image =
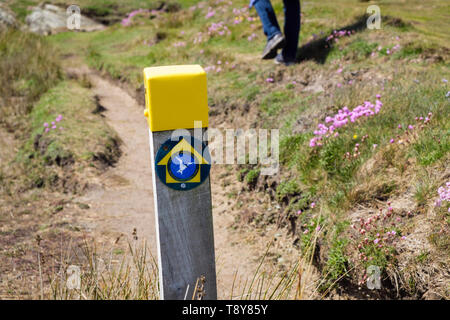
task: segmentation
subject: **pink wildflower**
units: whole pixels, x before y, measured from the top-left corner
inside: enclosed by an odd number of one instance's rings
[[[206,16],[207,20],[208,19],[214,16],[216,12],[214,10],[210,10],[210,12],[209,10]]]

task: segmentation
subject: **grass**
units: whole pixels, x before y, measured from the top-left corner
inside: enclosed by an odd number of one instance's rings
[[[428,166],[432,164],[446,156],[450,150],[450,128],[448,128],[448,122],[443,124],[438,128],[432,129],[421,135],[417,142],[412,146],[412,152],[417,159],[420,164],[424,166]]]
[[[296,180],[294,179],[292,180],[287,180],[283,181],[277,186],[276,193],[276,197],[279,202],[285,201],[292,197],[294,197],[299,194],[301,190]]]
[[[449,49],[448,20],[445,15],[450,5],[442,0],[430,0],[427,4],[414,0],[405,5],[402,1],[379,2],[382,16],[382,30],[361,30],[350,36],[342,38],[327,51],[320,47],[300,64],[288,69],[274,67],[272,61],[259,61],[259,55],[265,41],[258,20],[246,21],[257,17],[254,10],[240,13],[245,18],[243,23],[234,24],[235,15],[230,7],[209,0],[203,7],[188,8],[197,1],[180,1],[183,10],[170,13],[162,12],[152,19],[144,14],[136,16],[128,28],[115,23],[133,9],[152,7],[154,2],[131,1],[126,3],[116,1],[96,2],[85,0],[79,5],[111,25],[104,31],[92,33],[68,32],[50,36],[48,40],[62,55],[74,53],[83,57],[89,65],[135,88],[142,86],[141,72],[144,67],[169,64],[200,64],[208,70],[209,105],[214,108],[213,124],[245,127],[255,124],[264,128],[280,128],[281,138],[280,152],[281,172],[275,200],[283,206],[278,214],[293,218],[299,209],[304,212],[296,221],[302,248],[310,248],[314,241],[313,230],[327,221],[319,235],[324,257],[322,275],[327,283],[325,293],[345,275],[356,282],[357,273],[366,267],[355,256],[355,240],[350,240],[349,218],[362,207],[376,211],[382,204],[403,196],[413,198],[418,211],[423,212],[434,200],[437,186],[444,183],[442,174],[449,159],[448,84],[442,80],[450,77],[448,61]],[[302,3],[303,21],[300,46],[304,50],[314,39],[325,37],[334,30],[348,27],[364,14],[368,4],[361,1],[342,0],[337,8],[335,1],[314,1]],[[32,114],[36,122],[32,127],[32,135],[23,153],[23,159],[38,158],[48,164],[66,156],[65,151],[77,159],[92,159],[92,154],[77,144],[78,135],[71,142],[75,149],[69,151],[56,135],[42,156],[32,149],[36,134],[41,134],[43,123],[58,114],[46,106],[69,103],[63,98],[67,95],[78,104],[91,105],[89,99],[82,103],[76,95],[86,95],[87,89],[77,84],[70,90],[64,82],[45,97]],[[338,138],[330,138],[321,148],[310,148],[309,142],[317,125],[345,106],[351,109],[367,100],[374,101],[376,94],[381,94],[383,106],[379,114],[369,118],[362,118],[340,129]],[[13,81],[8,92],[24,92],[30,88],[37,91],[35,100],[54,83],[55,70],[45,78],[49,84],[29,80],[30,76],[23,69],[22,81]],[[367,245],[363,254],[386,269],[400,255],[393,246],[386,252]],[[243,169],[235,174],[241,182],[256,185],[259,178],[259,167]],[[231,32],[222,36],[215,31],[207,34],[211,24],[223,21]],[[429,239],[442,254],[447,246],[437,231]],[[414,235],[414,216],[409,223],[398,223],[398,233],[409,229]],[[93,131],[87,133],[107,138],[88,116],[84,114]],[[430,111],[433,117],[424,127],[415,117],[426,117]],[[34,176],[36,186],[48,183],[39,173]],[[281,16],[282,1],[273,1],[276,12]],[[213,18],[205,17],[209,6],[217,10]],[[322,93],[305,90],[317,84],[323,88]],[[233,1],[233,7],[241,9],[248,1]],[[23,5],[16,4],[14,10],[23,18]],[[11,57],[18,52],[9,48],[1,50]],[[310,207],[313,201],[319,204],[320,210]],[[401,47],[393,53],[388,54],[397,44]],[[265,82],[268,77],[275,79],[273,83]],[[355,267],[355,273],[350,274],[350,265]],[[44,40],[35,36],[36,44]],[[70,132],[77,131],[73,123]],[[412,124],[415,130],[405,130]],[[193,41],[201,36],[202,42]],[[247,38],[254,33],[253,41]],[[52,175],[45,176],[52,181]]]
[[[148,250],[146,244],[134,240],[127,243],[126,247],[117,245],[108,252],[102,252],[95,242],[87,241],[77,246],[70,246],[60,255],[60,259],[53,268],[54,272],[49,277],[48,281],[41,278],[41,297],[45,299],[60,300],[159,300],[158,266],[155,259]],[[242,279],[236,271],[229,298],[233,300],[282,300],[295,298],[299,299],[304,298],[306,286],[311,286],[311,277],[310,256],[300,256],[298,260],[284,272],[269,272],[263,271],[263,266],[274,243],[268,245],[266,252],[262,255],[257,268],[249,278]],[[317,233],[311,237],[312,244],[317,238]],[[122,256],[118,259],[114,256],[118,252]],[[194,292],[192,299],[196,299]],[[313,250],[313,245],[309,249]]]
[[[83,188],[84,183],[80,177],[85,169],[96,165],[100,171],[107,166],[98,159],[117,159],[119,150],[117,137],[99,114],[93,114],[96,104],[83,79],[75,80],[65,79],[60,66],[60,60],[53,47],[46,38],[14,30],[0,31],[0,68],[1,72],[0,101],[0,135],[7,134],[11,136],[8,147],[11,151],[3,159],[5,148],[2,144],[2,154],[0,192],[2,207],[1,222],[4,233],[0,240],[3,249],[0,254],[5,277],[0,285],[2,298],[7,291],[7,296],[30,298],[42,297],[42,292],[36,293],[36,285],[40,286],[39,275],[43,276],[49,274],[50,266],[39,259],[39,267],[28,269],[30,261],[35,261],[36,247],[33,245],[36,239],[44,239],[39,257],[51,260],[58,244],[62,243],[71,236],[74,242],[79,241],[80,228],[63,221],[64,210],[71,197]],[[15,258],[15,268],[6,267],[9,263],[8,256]],[[10,280],[17,276],[17,271],[24,276],[20,280]],[[49,132],[45,132],[44,123],[48,123],[50,128]],[[57,129],[51,129],[51,121],[55,122]],[[60,121],[56,120],[61,115]]]
[[[254,186],[256,183],[260,174],[260,170],[258,169],[253,169],[248,172],[245,177],[245,180],[248,185]]]
[[[422,79],[424,85],[417,85],[398,83],[404,87],[395,86],[395,90],[391,89],[384,94],[382,100],[389,101],[384,110],[375,117],[363,121],[340,132],[339,138],[330,139],[323,147],[318,150],[310,148],[305,141],[302,146],[297,146],[293,158],[305,159],[298,162],[299,177],[304,177],[303,181],[309,184],[317,183],[317,171],[323,172],[319,175],[328,186],[322,188],[333,193],[347,185],[349,189],[356,184],[352,180],[357,177],[356,173],[363,163],[378,153],[380,149],[385,153],[399,149],[395,154],[399,161],[405,161],[407,154],[398,148],[389,145],[389,138],[396,138],[401,132],[397,128],[397,123],[405,126],[409,123],[415,124],[415,116],[425,116],[430,112],[436,115],[432,123],[420,135],[420,140],[411,146],[417,155],[419,162],[423,163],[422,156],[433,157],[431,163],[440,159],[447,153],[448,136],[440,115],[445,113],[446,104],[445,95],[440,89],[430,90],[429,82],[437,82],[437,74],[429,79]],[[360,144],[361,155],[353,160],[347,160],[344,156],[346,152],[351,152],[356,143]],[[292,154],[293,145],[289,143],[281,145],[281,154]],[[287,141],[304,141],[303,135],[287,137]],[[393,154],[384,158],[392,164]],[[431,131],[439,135],[437,138],[427,133]],[[432,107],[423,101],[434,101]],[[367,139],[362,142],[363,135],[368,135]],[[372,148],[375,143],[378,148]],[[430,143],[431,139],[435,143]],[[282,149],[286,146],[287,150]]]
[[[287,94],[288,93],[282,92],[272,92],[270,95],[265,97],[262,102],[261,105],[262,110],[268,114],[269,116],[274,115],[275,115],[282,110],[283,106],[283,102],[284,102],[288,99]]]
[[[1,76],[0,97],[0,123],[10,128],[17,126],[23,125],[22,117],[31,111],[32,105],[40,96],[43,93],[56,84],[63,77],[58,63],[55,59],[56,54],[53,47],[49,46],[47,40],[42,37],[27,33],[23,33],[16,30],[5,30],[0,32],[0,72]],[[27,47],[27,51],[22,49]]]
[[[109,128],[105,122],[100,116],[93,113],[96,106],[89,90],[81,86],[77,81],[62,81],[43,95],[39,101],[35,104],[29,116],[30,135],[17,155],[17,161],[25,166],[30,173],[28,185],[33,187],[58,186],[63,178],[56,168],[75,165],[78,167],[82,165],[95,164],[101,153],[113,162],[118,158],[118,138],[113,130]],[[62,120],[57,122],[58,115],[62,115]],[[56,124],[56,129],[52,129],[52,122]],[[98,163],[99,168],[103,165]],[[48,127],[43,126],[48,123]],[[46,127],[49,131],[45,132]]]
[[[327,290],[331,287],[337,283],[335,282],[339,280],[348,273],[349,269],[349,260],[347,256],[344,251],[348,241],[344,239],[336,239],[332,244],[328,254],[328,258],[323,272],[326,276],[327,282],[323,284],[321,290]]]
[[[50,276],[48,287],[42,289],[45,299],[60,300],[159,300],[159,291],[157,263],[150,253],[145,243],[129,242],[127,248],[113,248],[109,255],[100,252],[95,243],[86,242],[77,247],[72,247],[62,254],[55,273]],[[122,256],[119,261],[113,256],[120,252]]]

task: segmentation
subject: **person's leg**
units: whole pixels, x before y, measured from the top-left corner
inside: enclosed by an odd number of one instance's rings
[[[282,51],[282,56],[285,62],[291,62],[295,61],[299,39],[300,27],[301,22],[300,19],[300,0],[283,0],[284,4],[285,23],[284,24],[284,33],[286,41],[286,45]]]
[[[281,32],[275,13],[271,4],[270,0],[256,0],[253,4],[259,16],[262,23],[264,32],[268,40],[272,39],[276,34],[280,34]]]

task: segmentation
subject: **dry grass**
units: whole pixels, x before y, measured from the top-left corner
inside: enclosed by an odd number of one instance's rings
[[[109,250],[109,254],[101,253],[94,243],[85,243],[73,253],[68,252],[59,264],[59,271],[51,276],[50,289],[47,288],[47,294],[44,298],[60,300],[145,300],[154,300],[159,298],[157,263],[150,253],[145,242],[141,243],[134,241],[128,243],[127,249],[121,249],[114,247]],[[119,261],[114,252],[118,250],[125,250]]]
[[[439,211],[432,206],[438,186],[448,180],[448,175],[442,174],[448,166],[449,134],[447,86],[442,80],[448,78],[448,34],[442,26],[449,25],[442,14],[449,5],[440,0],[432,0],[428,6],[414,0],[407,6],[401,1],[380,5],[385,22],[381,31],[363,31],[341,40],[333,49],[313,54],[310,61],[305,61],[287,70],[280,68],[275,70],[271,62],[260,62],[258,56],[264,40],[259,27],[244,23],[231,27],[233,33],[228,37],[215,37],[196,46],[192,40],[198,31],[204,31],[217,18],[232,23],[233,16],[230,9],[223,16],[217,13],[213,21],[204,18],[208,6],[221,7],[212,1],[194,14],[182,11],[172,15],[163,15],[161,19],[135,19],[136,25],[126,28],[116,26],[97,34],[69,33],[52,36],[51,40],[65,53],[81,52],[91,65],[135,86],[139,86],[142,67],[159,64],[199,63],[205,66],[215,65],[220,60],[237,66],[208,74],[211,107],[213,122],[231,126],[244,124],[277,126],[281,128],[286,147],[283,151],[286,160],[280,176],[300,179],[299,199],[288,199],[292,206],[279,210],[278,215],[295,213],[302,208],[304,220],[297,223],[300,242],[307,238],[306,249],[311,242],[320,246],[320,270],[324,279],[314,292],[325,296],[341,284],[344,290],[349,288],[340,281],[348,277],[355,286],[365,267],[354,257],[358,254],[348,236],[346,223],[355,216],[366,218],[389,201],[399,206],[399,212],[415,211],[412,217],[404,218],[399,226],[411,241],[408,246],[398,248],[397,261],[393,261],[384,275],[390,277],[390,293],[394,297],[431,297],[429,290],[446,296],[442,289],[448,279],[448,255],[448,213]],[[277,276],[256,272],[253,278],[235,287],[236,298],[305,297],[304,285],[311,259],[303,257],[290,271]],[[361,121],[340,132],[340,137],[314,152],[308,147],[308,141],[317,123],[344,106],[353,107],[368,99],[372,100],[376,93],[381,93],[384,106],[382,112],[368,121]],[[301,40],[302,46],[311,41],[313,35],[343,27],[367,9],[367,3],[343,0],[339,7],[332,1],[312,1],[304,4],[302,9],[305,15]],[[430,110],[434,113],[433,120],[425,130],[417,130],[417,137],[403,136],[397,128],[398,124],[414,123],[414,116],[425,116]],[[318,241],[302,235],[302,224],[317,218],[318,213],[327,219],[327,231],[321,233]],[[29,86],[26,70],[15,67],[25,80],[11,82],[6,88],[9,101],[20,101]],[[345,152],[351,152],[356,142],[361,143],[362,156],[351,161],[343,160]],[[347,257],[351,263],[351,268],[343,268],[343,263],[332,259],[330,252]],[[144,42],[154,40],[158,28],[164,28],[164,39],[149,46]],[[348,250],[337,251],[335,233],[340,240],[349,240]],[[306,89],[314,85],[322,85],[324,93],[313,94]],[[323,211],[309,209],[312,200],[322,204]],[[395,55],[385,53],[397,43],[402,47]],[[258,32],[257,41],[250,42],[245,38],[253,31]],[[0,47],[3,55],[10,57],[18,52]],[[22,58],[33,67],[33,57],[24,52]],[[351,137],[368,134],[369,138],[364,143]],[[27,106],[10,111],[11,116],[26,111]],[[186,40],[186,47],[174,48],[173,43]],[[408,138],[410,142],[389,144],[390,137],[398,141]],[[355,83],[337,88],[336,83],[345,83],[351,79]],[[264,81],[269,76],[276,81],[269,85]],[[115,291],[117,298],[128,291]],[[281,11],[281,1],[275,4],[275,9]],[[8,59],[2,70],[10,70]],[[39,51],[43,46],[30,44]],[[335,72],[340,66],[345,70],[341,73]],[[426,274],[438,274],[437,280]],[[182,19],[183,14],[193,19]],[[86,286],[92,289],[92,280]]]
[[[29,33],[25,33],[15,30],[5,30],[0,32],[0,123],[6,126],[10,131],[14,131],[15,127],[19,124],[23,124],[23,118],[32,108],[32,103],[36,101],[40,96],[59,81],[62,76],[57,56],[52,46],[49,46],[46,39]]]
[[[155,300],[159,299],[158,267],[154,258],[150,253],[145,243],[134,241],[128,243],[127,248],[112,247],[108,252],[102,248],[98,248],[94,242],[85,242],[81,246],[69,247],[62,256],[54,273],[49,275],[49,281],[44,281],[42,276],[36,280],[43,299],[70,300]],[[261,268],[265,262],[270,245],[252,276],[242,281],[236,282],[238,276],[236,272],[229,299],[234,300],[275,300],[298,299],[310,299],[318,296],[317,282],[313,281],[313,272],[312,261],[314,254],[315,242],[318,238],[319,232],[314,234],[314,240],[297,262],[286,271],[281,273],[270,273],[262,272]],[[185,299],[202,300],[197,295],[195,290],[192,296]],[[117,250],[124,251],[119,260],[114,254]],[[73,287],[77,282],[77,274],[79,274],[79,287]],[[41,284],[46,282],[45,287]],[[199,278],[197,282],[202,282]]]

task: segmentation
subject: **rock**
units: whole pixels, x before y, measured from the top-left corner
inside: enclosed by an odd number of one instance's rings
[[[26,21],[30,31],[38,34],[47,35],[69,30],[67,27],[67,22],[68,16],[65,9],[49,4],[46,4],[42,7],[38,6],[33,8],[31,14],[26,17]],[[104,29],[103,25],[81,15],[80,26],[80,31],[94,31]]]
[[[322,85],[318,83],[314,83],[304,88],[303,90],[307,92],[318,93],[324,92],[325,91]]]
[[[50,4],[45,4],[44,9],[47,10],[51,11],[56,13],[61,10],[60,8],[54,5]]]
[[[4,5],[0,4],[0,29],[11,27],[17,27],[17,22],[13,13],[7,8]]]

